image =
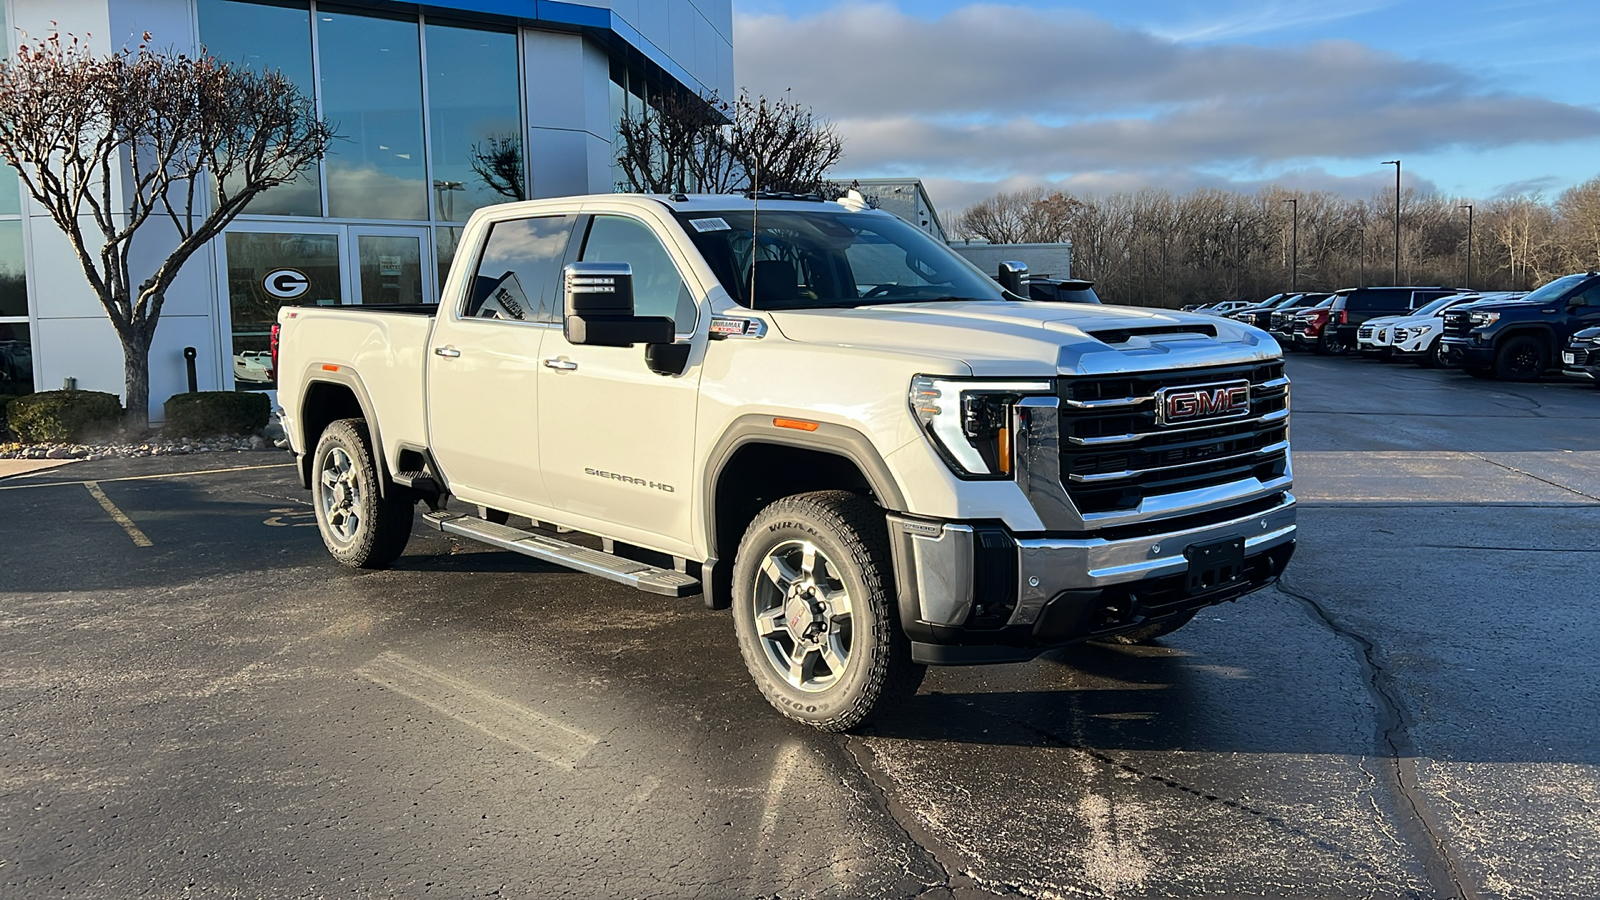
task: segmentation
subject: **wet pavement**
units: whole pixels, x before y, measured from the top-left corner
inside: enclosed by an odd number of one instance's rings
[[[0,481],[0,897],[568,896],[579,897],[1421,897],[1589,898],[1600,896],[1600,610],[1600,391],[1560,382],[1508,386],[1448,372],[1294,355],[1294,437],[1302,529],[1299,551],[1282,586],[1208,611],[1154,647],[1075,647],[1020,666],[932,670],[912,704],[856,736],[819,735],[771,712],[743,671],[728,615],[538,564],[418,527],[405,557],[390,572],[354,573],[328,558],[284,453],[245,453],[77,464]]]

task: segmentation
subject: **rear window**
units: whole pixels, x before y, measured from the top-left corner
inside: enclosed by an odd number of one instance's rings
[[[477,267],[466,306],[461,313],[463,317],[499,319],[528,322],[555,323],[561,321],[557,282],[575,220],[572,216],[553,216],[502,221],[494,223]]]

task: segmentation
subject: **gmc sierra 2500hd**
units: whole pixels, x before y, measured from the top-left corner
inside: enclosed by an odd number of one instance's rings
[[[1005,287],[917,229],[852,197],[841,203],[763,196],[603,195],[508,204],[474,212],[436,308],[305,307],[280,311],[280,406],[327,547],[348,566],[385,567],[403,552],[419,500],[432,527],[665,595],[702,594],[711,608],[732,607],[738,643],[757,686],[783,714],[826,730],[845,730],[915,692],[926,665],[1016,662],[1070,641],[1151,639],[1182,626],[1202,607],[1246,595],[1274,581],[1289,560],[1297,536],[1288,439],[1289,388],[1278,346],[1263,332],[1220,317],[1029,300],[1017,265],[1003,264]],[[600,537],[600,550],[557,537],[556,527]],[[528,529],[507,525],[511,513],[533,521]]]

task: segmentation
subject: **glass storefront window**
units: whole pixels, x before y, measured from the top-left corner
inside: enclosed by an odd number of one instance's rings
[[[0,318],[11,317],[27,318],[28,313],[28,300],[26,286],[26,272],[21,220],[0,220]]]
[[[0,321],[0,406],[13,397],[34,392],[32,350],[28,323]]]
[[[308,3],[285,0],[278,2],[250,2],[246,0],[197,0],[201,42],[212,57],[257,71],[278,70],[310,98],[314,90],[310,12]],[[303,170],[300,179],[258,195],[246,208],[249,215],[322,215],[319,168],[314,162]]]
[[[270,362],[270,331],[281,305],[337,305],[342,299],[339,236],[331,234],[232,232],[226,233],[227,282],[232,319],[233,370],[237,390],[263,390],[276,388],[276,374]]]
[[[437,262],[438,277],[435,283],[436,291],[442,293],[464,229],[460,227],[446,227],[442,226],[435,229],[435,258]],[[440,298],[436,296],[433,302],[438,302]]]
[[[524,153],[521,134],[516,35],[512,33],[429,23],[425,29],[435,220],[464,223],[473,211],[486,205],[527,199]]]
[[[366,305],[414,305],[424,303],[422,272],[422,240],[421,236],[358,234],[355,238],[358,254],[359,302]]]
[[[424,155],[419,24],[416,18],[395,19],[319,6],[317,13],[323,116],[333,124],[337,136],[326,155],[328,214],[341,218],[424,220],[428,218],[427,174]]]

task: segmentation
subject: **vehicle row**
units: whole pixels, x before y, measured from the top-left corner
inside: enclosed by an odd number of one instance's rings
[[[1268,330],[1286,350],[1303,350],[1334,356],[1355,352],[1373,358],[1412,361],[1424,366],[1454,366],[1476,377],[1515,381],[1535,380],[1557,367],[1568,377],[1600,384],[1600,272],[1590,271],[1562,276],[1530,293],[1470,291],[1442,286],[1408,286],[1351,288],[1329,293],[1279,294],[1262,304],[1233,310],[1230,317]]]

